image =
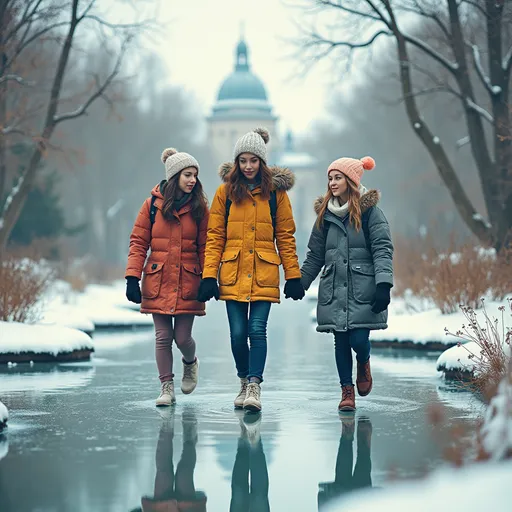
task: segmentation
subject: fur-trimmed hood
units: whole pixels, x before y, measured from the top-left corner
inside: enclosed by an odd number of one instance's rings
[[[293,173],[290,169],[284,167],[274,166],[269,166],[272,175],[273,189],[278,190],[289,191],[293,187],[295,183],[295,177]],[[227,175],[233,166],[233,162],[227,162],[220,165],[218,173],[223,182],[226,182]]]
[[[361,213],[363,213],[372,207],[376,206],[380,199],[380,192],[375,189],[370,189],[361,196],[360,201],[361,209]],[[314,209],[316,214],[319,215],[320,208],[325,196],[318,196],[314,203]]]

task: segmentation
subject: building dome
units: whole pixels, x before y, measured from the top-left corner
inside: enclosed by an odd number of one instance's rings
[[[244,99],[267,100],[267,96],[264,85],[258,77],[251,72],[248,55],[248,47],[244,40],[240,40],[236,48],[235,65],[234,71],[225,79],[219,90],[217,101],[239,99]]]
[[[212,118],[241,118],[274,119],[272,112],[272,108],[269,102],[265,88],[261,80],[252,72],[249,60],[249,51],[248,46],[242,38],[236,47],[235,56],[235,63],[233,72],[224,80],[218,92],[216,104],[213,106]]]

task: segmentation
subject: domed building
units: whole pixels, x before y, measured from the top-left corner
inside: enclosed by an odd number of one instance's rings
[[[269,130],[271,137],[269,144],[269,150],[278,147],[276,136],[276,128],[277,118],[273,113],[264,84],[252,71],[249,58],[249,49],[247,44],[242,38],[236,47],[234,67],[233,72],[224,80],[219,89],[216,101],[212,109],[212,114],[207,118],[208,128],[208,137],[214,154],[217,161],[232,160],[232,151],[237,139],[245,133],[259,126],[264,126]]]

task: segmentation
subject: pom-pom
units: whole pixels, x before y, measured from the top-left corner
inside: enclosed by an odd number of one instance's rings
[[[270,135],[267,129],[262,127],[252,130],[254,131],[254,132],[259,134],[261,136],[265,143],[266,145],[269,141],[270,137]]]
[[[177,153],[177,150],[174,148],[167,148],[162,152],[161,159],[164,164],[169,157]]]
[[[375,165],[375,162],[373,158],[368,156],[364,157],[361,160],[363,164],[363,168],[368,171],[374,169]]]

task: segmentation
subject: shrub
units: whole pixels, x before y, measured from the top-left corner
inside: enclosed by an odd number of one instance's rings
[[[36,322],[40,318],[43,296],[54,279],[54,271],[40,259],[12,253],[3,254],[3,258],[0,264],[0,320],[30,323]],[[28,250],[25,252],[34,252]]]

